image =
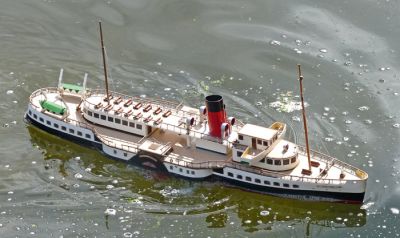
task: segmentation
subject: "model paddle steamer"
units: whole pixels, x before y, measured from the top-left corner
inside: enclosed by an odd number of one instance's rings
[[[300,146],[284,139],[286,124],[277,121],[269,127],[243,123],[233,117],[228,117],[222,97],[218,95],[210,95],[205,98],[205,105],[197,108],[170,101],[130,96],[108,91],[107,75],[103,41],[100,23],[100,31],[106,86],[106,90],[94,90],[86,87],[87,73],[81,86],[63,83],[63,70],[60,71],[58,87],[41,88],[32,93],[25,117],[30,123],[51,133],[88,145],[95,146],[107,155],[117,159],[139,163],[145,166],[160,167],[173,174],[189,178],[202,179],[213,175],[248,189],[297,198],[357,203],[361,203],[364,197],[368,175],[363,171],[337,159],[308,148],[308,138],[306,138],[306,147]],[[302,78],[299,66],[299,78],[301,84]],[[303,112],[304,124],[306,118]]]

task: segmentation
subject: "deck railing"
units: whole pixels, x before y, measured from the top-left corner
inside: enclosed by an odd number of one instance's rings
[[[184,160],[183,156],[176,155],[176,157],[168,156],[169,160],[164,161],[173,164],[194,169],[215,169],[227,167],[232,168],[251,173],[274,178],[277,178],[294,182],[298,182],[315,183],[329,185],[337,185],[349,183],[358,183],[364,181],[356,180],[336,179],[312,178],[303,176],[299,176],[289,175],[284,173],[271,171],[265,169],[257,168],[235,162],[229,161],[217,161],[195,162],[191,162]]]
[[[112,137],[112,138],[102,134],[98,132],[98,130],[93,126],[87,123],[73,119],[69,118],[65,118],[64,120],[68,123],[79,127],[87,129],[92,131],[97,138],[103,143],[108,146],[113,148],[122,149],[130,152],[137,153],[138,151],[138,146],[130,142],[121,140],[117,138]],[[32,100],[32,99],[40,94],[44,93],[42,92],[53,93],[58,92],[58,88],[51,87],[43,89],[39,89],[33,92],[30,97],[30,105],[31,105],[36,109],[40,109],[40,107],[34,104]],[[120,141],[121,143],[120,145],[114,142],[116,141]]]
[[[133,96],[131,96],[116,92],[110,92],[109,95],[120,97],[126,100],[132,99],[133,101],[142,103],[142,104],[146,103],[169,108],[172,109],[178,110],[182,107],[182,103],[160,99],[150,99]],[[88,93],[92,96],[98,96],[105,97],[105,93],[106,94],[104,89],[91,89]]]
[[[334,166],[350,174],[355,176],[359,176],[360,175],[356,172],[361,170],[353,166],[335,158],[322,153],[316,151],[310,150],[310,155],[312,159],[318,160],[323,162],[330,166]],[[298,145],[299,150],[303,153],[307,153],[305,147]]]

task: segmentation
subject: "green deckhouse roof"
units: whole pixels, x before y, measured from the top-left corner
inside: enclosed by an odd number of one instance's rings
[[[62,85],[63,89],[68,89],[68,90],[77,92],[77,93],[83,90],[83,87],[82,87],[78,85],[73,84],[63,83]]]
[[[41,100],[40,103],[41,107],[44,109],[56,114],[63,115],[65,113],[66,109],[64,106],[58,104],[45,100]]]

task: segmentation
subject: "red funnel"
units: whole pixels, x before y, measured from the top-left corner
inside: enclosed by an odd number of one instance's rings
[[[226,115],[222,98],[220,95],[210,95],[206,97],[206,105],[208,117],[209,134],[212,136],[217,137],[221,137],[221,124],[225,122],[226,122]]]

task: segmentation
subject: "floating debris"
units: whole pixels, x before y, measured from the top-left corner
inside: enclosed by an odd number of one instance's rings
[[[107,185],[106,188],[108,190],[110,190],[114,188],[114,186],[112,185]]]
[[[302,51],[296,48],[292,49],[298,54],[302,54]]]
[[[369,119],[365,119],[364,122],[366,124],[372,124],[372,120]]]
[[[77,173],[73,176],[78,179],[84,178],[83,177],[83,175],[79,173]]]
[[[357,109],[361,111],[365,111],[369,110],[369,107],[368,106],[362,106]]]
[[[297,110],[302,110],[301,103],[298,101],[293,100],[293,96],[291,91],[288,91],[290,92],[280,94],[277,98],[277,101],[273,102],[270,103],[269,106],[275,109],[280,112],[285,112],[289,113],[294,111]],[[309,104],[305,102],[305,107],[309,106],[307,105]]]
[[[271,213],[269,211],[263,210],[265,211],[261,211],[260,214],[262,216],[267,216]]]
[[[292,119],[293,121],[300,122],[301,121],[300,117],[296,116],[293,116]]]
[[[365,204],[360,207],[360,209],[361,209],[365,210],[369,208],[373,205],[374,205],[374,202],[369,202]]]
[[[115,216],[116,214],[116,210],[115,209],[107,208],[104,213],[107,215]]]
[[[14,91],[12,90],[7,90],[6,93],[8,95],[10,95],[14,93]]]
[[[327,53],[328,52],[327,49],[323,49],[325,48],[318,50],[322,53]]]
[[[270,40],[270,45],[274,45],[278,46],[281,45],[281,42],[276,40],[272,40],[271,42]]]
[[[133,237],[133,234],[129,232],[125,232],[123,235],[124,237],[129,238]]]
[[[400,210],[399,212],[399,209],[395,208],[390,208],[390,209],[393,215],[394,214],[399,214]]]

